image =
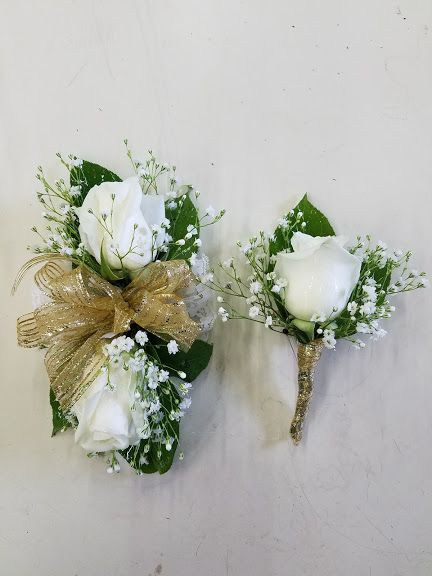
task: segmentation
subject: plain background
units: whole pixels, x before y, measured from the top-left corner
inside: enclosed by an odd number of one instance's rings
[[[426,576],[432,573],[431,417],[432,389],[430,381],[430,293],[424,290],[398,299],[388,338],[359,352],[342,343],[336,352],[326,352],[319,367],[317,388],[303,443],[294,448],[287,435],[296,395],[295,355],[287,339],[245,322],[216,326],[216,349],[210,368],[195,384],[192,407],[182,427],[184,458],[165,476],[137,477],[126,468],[114,477],[107,476],[103,459],[89,461],[69,433],[51,440],[48,386],[41,353],[16,348],[15,318],[31,308],[30,277],[13,300],[9,289],[33,239],[29,227],[40,223],[35,168],[42,163],[52,179],[63,175],[54,152],[72,153],[105,164],[125,177],[130,173],[122,142],[126,136],[138,157],[151,146],[160,159],[177,164],[179,175],[202,191],[202,205],[228,209],[224,222],[205,233],[207,250],[214,259],[235,253],[235,240],[244,239],[260,227],[269,230],[297,196],[307,192],[340,231],[352,236],[366,232],[396,248],[413,249],[415,267],[432,271],[430,250],[432,91],[432,6],[429,0],[367,1],[113,0],[2,0],[0,27],[1,265],[0,568],[1,576],[152,576],[247,576]]]

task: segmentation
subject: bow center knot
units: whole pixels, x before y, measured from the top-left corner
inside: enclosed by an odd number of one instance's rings
[[[115,305],[114,309],[113,330],[115,334],[126,332],[130,329],[130,325],[136,312],[131,307],[123,298],[119,298]]]

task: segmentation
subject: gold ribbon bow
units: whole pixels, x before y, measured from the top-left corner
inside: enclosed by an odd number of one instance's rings
[[[174,338],[182,347],[189,348],[198,335],[200,326],[189,317],[184,301],[177,293],[193,281],[193,277],[184,259],[149,264],[124,290],[113,285],[85,266],[80,266],[70,271],[66,271],[53,261],[48,261],[35,275],[36,284],[51,300],[17,320],[18,344],[25,347],[47,346],[45,361],[52,389],[63,410],[67,411],[79,398],[95,378],[106,360],[103,350],[104,337],[117,335],[128,331],[132,322],[147,330],[164,338]],[[40,257],[32,260],[24,268],[21,277],[30,266],[41,261]]]

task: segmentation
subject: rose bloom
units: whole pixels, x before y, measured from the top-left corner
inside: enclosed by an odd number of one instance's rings
[[[102,370],[82,396],[72,407],[71,412],[77,417],[79,424],[75,433],[75,441],[88,452],[104,452],[114,450],[121,450],[139,441],[131,408],[134,401],[134,394],[136,387],[136,374],[131,370],[124,370],[122,365],[116,366],[110,365],[109,380],[112,386],[108,386],[108,372]]]
[[[277,253],[276,273],[287,280],[287,286],[284,291],[284,302],[287,310],[296,318],[307,321],[317,315],[326,319],[333,318],[343,311],[359,278],[361,265],[361,260],[351,254],[344,248],[345,238],[340,236],[314,237],[297,231],[293,236],[291,241],[293,249],[291,253],[283,252]]]
[[[81,207],[76,209],[80,222],[79,231],[82,243],[87,250],[100,263],[102,250],[104,258],[112,269],[123,269],[133,271],[143,267],[153,260],[154,254],[154,248],[162,244],[164,235],[159,233],[154,240],[151,225],[160,226],[165,218],[165,209],[163,196],[143,194],[138,177],[132,177],[122,182],[105,182],[90,189]]]

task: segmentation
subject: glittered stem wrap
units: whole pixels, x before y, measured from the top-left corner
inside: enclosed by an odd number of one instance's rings
[[[164,338],[174,338],[183,348],[189,348],[199,334],[199,326],[189,316],[184,302],[178,292],[193,283],[193,277],[186,262],[181,260],[151,263],[123,290],[104,279],[88,267],[79,266],[70,271],[66,271],[54,261],[48,261],[35,275],[35,284],[49,298],[49,302],[37,308],[31,313],[19,318],[17,326],[18,342],[23,347],[47,347],[45,362],[52,389],[63,410],[67,411],[81,396],[97,375],[106,360],[103,351],[103,345],[107,338],[127,332],[132,322],[147,330]],[[37,257],[25,265],[19,277],[34,264],[41,262],[41,257]]]
[[[299,343],[297,356],[298,360],[298,395],[295,413],[290,429],[290,434],[295,444],[299,443],[302,437],[302,431],[305,419],[308,409],[313,390],[314,378],[314,372],[321,355],[323,348],[323,340],[319,339],[305,344]]]

